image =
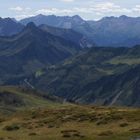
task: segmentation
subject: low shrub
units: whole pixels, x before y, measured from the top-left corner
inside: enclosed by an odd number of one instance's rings
[[[30,133],[29,132],[29,136],[33,136],[38,135],[34,132]]]
[[[14,131],[20,129],[20,127],[18,125],[14,124],[7,126],[4,127],[4,130],[10,131]]]
[[[128,126],[128,123],[122,123],[121,122],[120,127],[124,127]]]
[[[111,131],[105,131],[100,133],[99,132],[99,136],[109,136],[113,134],[113,132]]]

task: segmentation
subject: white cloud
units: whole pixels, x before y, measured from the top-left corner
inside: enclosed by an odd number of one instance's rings
[[[18,20],[19,20],[29,17],[36,16],[33,14],[30,15],[30,14],[25,15],[27,14],[23,15],[17,15],[14,17]]]
[[[120,7],[122,6],[116,5],[113,3],[107,2],[103,2],[105,3],[99,3],[91,5],[86,7],[87,6],[83,7],[75,7],[70,9],[66,9],[52,8],[47,8],[41,9],[36,11],[36,14],[41,14],[39,13],[46,14],[79,14],[83,13],[88,14],[93,14],[91,13],[95,14],[100,15],[111,13],[123,13],[123,14],[132,12],[131,9],[124,8]]]
[[[10,8],[10,10],[17,11],[23,11],[23,8],[19,6],[15,7]]]
[[[60,0],[58,1],[67,2],[74,2],[76,0]]]
[[[112,2],[100,2],[96,3],[92,2],[89,4],[82,5],[78,7],[68,8],[60,8],[56,7],[48,8],[48,7],[36,10],[37,11],[32,11],[32,9],[30,8],[23,8],[19,6],[12,8],[10,8],[10,10],[14,10],[20,13],[21,14],[15,17],[19,19],[23,18],[28,17],[33,15],[42,14],[48,15],[53,14],[61,16],[66,15],[73,15],[77,14],[86,18],[88,17],[88,19],[91,18],[97,19],[101,18],[105,16],[118,16],[122,15],[135,16],[137,15],[138,16],[140,12],[140,5],[136,5],[131,7],[132,8],[127,8],[116,4]],[[75,0],[73,0],[58,0],[60,1],[71,2]]]
[[[16,12],[28,12],[32,9],[29,7],[25,7],[25,8],[18,6],[10,8],[9,9]]]
[[[140,12],[140,5],[136,5],[132,10],[135,12]]]
[[[36,14],[41,14],[39,13],[44,14],[67,14],[75,12],[71,9],[65,9],[51,8],[44,8],[46,9],[41,9],[37,11],[36,10]]]
[[[93,12],[96,12],[104,14],[109,13],[127,13],[131,12],[131,10],[126,8],[124,8],[120,6],[113,3],[107,2],[103,3],[99,3],[95,5],[91,5],[89,10]]]
[[[15,11],[17,15],[15,15],[15,18],[18,20],[29,17],[34,16],[32,9],[29,7],[23,7],[17,6],[15,7],[9,8],[9,10]]]
[[[94,6],[93,7],[97,10],[103,10],[116,9],[120,9],[120,6],[113,4],[115,3],[106,2],[105,3],[101,3],[97,4]]]

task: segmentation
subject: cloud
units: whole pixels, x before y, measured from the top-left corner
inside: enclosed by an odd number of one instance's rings
[[[9,10],[11,10],[15,12],[16,13],[15,18],[18,20],[29,17],[34,16],[32,9],[29,7],[23,7],[17,6],[15,7],[9,8]]]
[[[87,4],[83,5],[83,4],[78,7],[66,8],[51,7],[47,7],[34,11],[33,12],[31,8],[23,8],[19,6],[12,8],[9,9],[14,10],[20,13],[21,14],[16,17],[19,18],[24,18],[33,15],[41,14],[48,15],[53,14],[61,16],[68,15],[72,16],[77,14],[83,17],[85,17],[85,19],[99,19],[105,16],[118,16],[122,15],[133,16],[139,16],[140,10],[140,5],[136,5],[130,8],[127,8],[116,4],[112,2],[101,2],[93,3],[95,2],[90,2],[90,5],[87,1]],[[60,0],[58,1],[63,1],[68,2],[73,1],[75,0]]]
[[[76,0],[60,0],[58,1],[67,2],[74,2]]]
[[[105,3],[101,3],[97,4],[94,6],[93,7],[97,10],[103,10],[116,9],[120,9],[120,6],[118,5],[113,4],[115,3],[106,2]]]
[[[140,12],[140,5],[136,5],[133,9],[134,12]]]
[[[75,12],[71,9],[65,9],[51,8],[44,8],[46,9],[41,9],[36,11],[36,14],[41,14],[39,13],[44,14],[67,14]]]
[[[131,10],[126,8],[122,8],[121,6],[117,5],[116,5],[113,3],[107,2],[103,2],[105,3],[99,3],[88,6],[82,7],[76,7],[68,9],[52,8],[44,8],[36,11],[37,14],[41,14],[39,13],[46,14],[66,14],[64,13],[69,14],[79,14],[83,13],[90,14],[94,13],[95,14],[100,15],[112,13],[128,13],[132,12]],[[140,7],[139,8],[140,10]]]
[[[27,12],[31,10],[31,8],[29,7],[25,7],[25,8],[18,6],[10,8],[9,9],[16,12]]]
[[[19,6],[15,7],[10,8],[10,10],[15,11],[23,11],[23,8]]]
[[[114,14],[117,13],[127,13],[131,12],[131,10],[126,8],[124,8],[120,6],[110,2],[105,2],[103,3],[99,3],[95,5],[91,5],[89,9],[89,11],[94,12],[105,14],[114,13]]]
[[[30,14],[32,15],[28,14],[23,15],[25,14],[21,15],[17,15],[14,17],[18,20],[26,18],[36,16],[34,14]]]

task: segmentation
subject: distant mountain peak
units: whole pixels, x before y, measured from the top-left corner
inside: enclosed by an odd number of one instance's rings
[[[28,23],[26,27],[29,28],[36,28],[37,27],[34,22],[29,22],[31,23]]]
[[[9,17],[8,17],[6,18],[4,19],[6,20],[13,20]]]
[[[129,17],[125,15],[123,15],[118,18],[124,19],[128,19]]]
[[[74,15],[73,18],[77,18],[82,19],[79,15]]]
[[[79,15],[75,15],[71,18],[74,20],[82,22],[84,21]]]
[[[31,22],[27,24],[23,30],[23,32],[21,32],[21,34],[26,36],[27,35],[39,35],[41,31],[35,24],[36,23]]]
[[[109,20],[116,19],[116,17],[112,16],[108,17],[104,17],[99,21]]]
[[[0,36],[9,36],[14,35],[20,32],[24,27],[24,26],[16,21],[12,18],[7,17],[9,18],[1,18],[0,16]]]
[[[15,21],[11,18],[7,17],[9,18],[0,18],[0,20],[4,21],[2,22],[7,22],[12,23],[10,22],[14,23]]]
[[[36,15],[39,17],[46,16],[42,14],[38,14],[40,15]]]
[[[112,16],[108,17],[103,17],[100,21],[107,20],[111,20],[118,19],[116,20],[121,19],[126,19],[131,18],[125,15],[122,15],[119,17]]]
[[[31,22],[27,24],[25,28],[25,30],[36,31],[34,30],[39,30],[37,26],[36,26],[34,22]]]

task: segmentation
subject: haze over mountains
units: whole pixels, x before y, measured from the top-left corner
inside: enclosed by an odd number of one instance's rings
[[[72,17],[67,16],[63,17],[38,15],[30,18],[24,19],[18,22],[13,19],[0,19],[0,26],[1,30],[0,35],[0,85],[8,85],[25,86],[39,90],[69,101],[85,104],[107,105],[109,106],[113,105],[130,106],[140,106],[139,86],[140,76],[139,78],[140,64],[140,29],[139,31],[140,23],[140,18],[133,18],[125,16],[118,17],[107,17],[97,21],[86,21],[77,15]]]

